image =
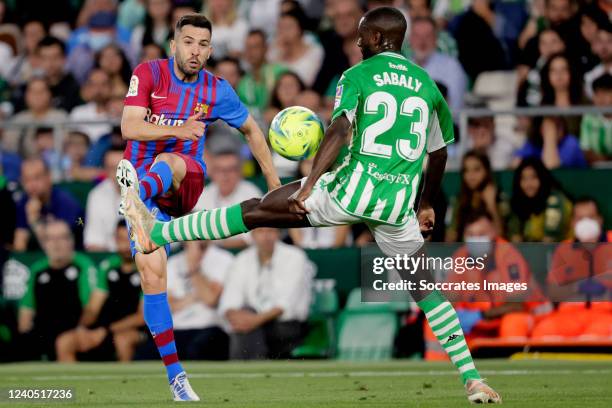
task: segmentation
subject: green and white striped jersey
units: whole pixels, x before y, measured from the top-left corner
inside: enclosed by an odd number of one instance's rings
[[[415,213],[412,209],[422,173],[423,162],[426,152],[433,152],[454,141],[452,117],[449,108],[434,82],[425,71],[399,54],[384,52],[366,60],[344,72],[338,84],[332,120],[344,114],[352,124],[353,131],[347,154],[326,187],[334,200],[348,213],[366,219],[387,224],[398,225],[405,223]]]
[[[587,114],[583,116],[581,123],[580,140],[580,146],[582,150],[589,150],[602,155],[612,156],[612,120],[601,115]]]

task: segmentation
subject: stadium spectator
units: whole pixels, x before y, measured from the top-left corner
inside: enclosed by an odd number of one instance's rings
[[[244,59],[248,65],[246,72],[242,78],[237,88],[237,92],[243,103],[245,103],[253,115],[260,119],[263,117],[263,113],[269,103],[270,95],[279,76],[285,70],[281,65],[273,63],[269,63],[266,59],[268,48],[265,32],[258,30],[252,30],[248,35],[245,42]]]
[[[321,46],[304,35],[305,31],[304,22],[306,17],[301,9],[297,9],[287,13],[283,13],[279,19],[275,42],[268,52],[268,56],[271,61],[279,63],[296,73],[307,86],[311,86],[314,82],[323,60],[323,50]]]
[[[502,32],[497,25],[501,20],[499,15],[492,9],[490,0],[474,0],[467,11],[457,17],[456,25],[451,31],[456,39],[459,55],[459,60],[470,79],[474,81],[480,73],[487,71],[503,70],[509,68],[509,56],[506,50],[508,48],[505,40],[502,36]],[[484,54],[488,58],[482,58]],[[478,47],[473,46],[478,43]]]
[[[124,29],[129,30],[133,30],[140,24],[144,21],[146,13],[146,8],[142,1],[138,0],[125,0],[119,4],[118,9],[118,19],[117,24]]]
[[[538,158],[527,158],[522,161],[514,173],[511,202],[511,213],[506,224],[507,235],[512,242],[559,242],[568,237],[572,205],[561,189],[559,185],[550,172]]]
[[[466,149],[473,149],[488,156],[492,170],[503,170],[508,169],[511,163],[514,147],[508,138],[498,137],[495,133],[495,122],[493,117],[470,117],[468,120],[468,129],[466,145]]]
[[[532,127],[527,140],[523,146],[515,152],[515,165],[522,159],[534,157],[540,159],[545,164],[548,169],[552,169],[560,167],[586,167],[587,163],[581,150],[578,138],[568,132],[566,122],[562,117],[548,117],[544,118],[535,118],[532,122]]]
[[[315,248],[334,248],[343,247],[351,244],[351,227],[347,225],[332,227],[321,227],[317,228],[313,227],[308,228],[290,229],[288,232],[294,245],[304,248],[312,249]],[[308,176],[312,169],[313,159],[307,159],[299,161],[298,172],[298,180]]]
[[[93,181],[101,176],[101,169],[90,165],[86,160],[91,144],[88,136],[81,132],[74,132],[69,132],[64,143],[64,150],[62,160],[63,180],[80,181]]]
[[[218,303],[224,289],[228,270],[232,263],[234,258],[232,254],[214,245],[208,241],[185,242],[184,250],[180,253],[170,257],[168,264],[168,297],[173,316],[175,341],[183,359],[192,360],[227,360],[229,353],[229,338],[223,328],[224,322],[217,310]]]
[[[608,301],[612,288],[612,278],[608,265],[612,255],[612,248],[609,244],[610,233],[606,234],[603,228],[603,220],[596,201],[591,198],[586,197],[576,201],[573,211],[572,226],[574,239],[559,244],[555,250],[547,279],[549,296],[551,300],[559,302],[556,310],[541,321],[534,327],[532,337],[537,339],[586,337],[591,338],[609,338],[612,334],[612,304]]]
[[[453,258],[474,259],[474,266],[466,266],[466,270],[461,273],[451,272],[447,278],[448,282],[462,282],[479,283],[480,289],[471,291],[454,291],[450,296],[457,311],[461,325],[468,338],[487,337],[512,338],[528,338],[535,317],[550,312],[551,306],[545,299],[538,284],[533,277],[527,262],[517,249],[498,235],[492,217],[485,211],[473,212],[466,221],[463,239],[465,244],[453,254]],[[485,288],[484,283],[525,284],[527,290],[510,292]],[[479,257],[484,267],[479,266],[478,259]]]
[[[146,13],[143,24],[139,24],[133,29],[130,41],[131,49],[135,55],[140,55],[144,47],[149,44],[154,44],[165,50],[168,49],[170,37],[172,30],[171,22],[172,16],[172,0],[149,0],[145,2],[146,9]]]
[[[12,248],[14,240],[14,235],[16,227],[16,206],[11,193],[7,187],[7,179],[4,175],[0,173],[0,211],[7,217],[3,222],[3,226],[0,230],[0,268],[6,259],[6,251]]]
[[[87,197],[86,212],[86,216],[87,222],[84,226],[84,246],[89,251],[112,252],[116,251],[115,228],[119,221],[118,211],[120,200],[119,187],[115,180],[115,176],[116,168],[119,162],[123,157],[123,149],[115,147],[107,150],[104,156],[104,169],[106,176],[104,180],[91,190]]]
[[[75,243],[78,248],[82,246],[80,228],[78,221],[82,218],[83,212],[76,200],[67,193],[53,186],[49,169],[41,158],[26,159],[22,164],[21,173],[21,182],[24,192],[23,196],[17,203],[17,226],[13,248],[17,251],[24,251],[28,249],[35,249],[39,247],[39,243],[43,243],[44,222],[51,218],[61,220],[73,228],[73,232],[76,232]]]
[[[154,43],[150,43],[143,46],[142,50],[140,54],[139,63],[141,63],[157,59],[163,59],[167,58],[167,55],[165,49]]]
[[[114,0],[86,0],[80,8],[79,8],[77,17],[76,18],[75,27],[80,28],[86,26],[90,20],[93,15],[100,12],[107,12],[111,13],[117,11],[117,2]]]
[[[541,73],[543,68],[553,55],[565,52],[565,45],[559,33],[551,28],[543,30],[538,37],[538,43],[539,57],[534,62],[525,61],[521,61],[517,67],[518,85],[518,89],[517,106],[538,106],[542,102],[541,79]]]
[[[542,16],[534,16],[528,23],[519,37],[519,46],[523,51],[523,60],[528,61],[536,61],[538,57],[538,34],[545,28],[553,28],[560,34],[566,46],[566,50],[571,54],[570,58],[574,63],[579,65],[578,72],[584,72],[584,67],[582,66],[584,53],[590,54],[589,44],[585,38],[583,38],[580,28],[580,19],[577,13],[578,8],[575,0],[545,0],[543,14]]]
[[[240,203],[251,198],[261,197],[263,193],[252,183],[242,178],[242,163],[239,153],[233,150],[221,150],[211,155],[208,161],[208,175],[211,179],[211,183],[206,185],[193,211],[199,211],[203,209],[211,209],[218,208]],[[242,234],[216,243],[228,248],[240,248],[245,246],[250,243],[250,234]]]
[[[44,72],[51,90],[53,107],[69,112],[77,105],[82,102],[79,95],[79,85],[72,75],[65,70],[66,60],[66,51],[64,43],[55,37],[47,36],[38,43],[37,52],[40,62],[41,67]]]
[[[612,160],[612,115],[596,114],[587,114],[582,117],[580,136],[580,146],[583,151],[588,162],[591,164],[599,162]],[[593,105],[599,107],[607,107],[612,106],[612,75],[608,74],[604,74],[593,82]]]
[[[456,199],[452,199],[448,210],[451,214],[449,226],[446,232],[446,241],[454,242],[463,238],[466,225],[466,220],[470,219],[472,213],[479,213],[485,211],[490,214],[497,235],[503,235],[503,217],[505,204],[502,199],[494,181],[490,163],[487,155],[475,150],[470,150],[463,156],[461,168],[461,185],[459,193]]]
[[[246,3],[247,8],[245,12],[246,16],[251,28],[263,30],[268,38],[272,38],[277,28],[280,12],[281,14],[281,0],[253,0]]]
[[[444,25],[440,25],[436,22],[437,32],[436,49],[440,52],[455,58],[457,58],[458,54],[457,45],[455,40],[449,32],[443,29]],[[433,18],[433,13],[430,0],[408,0],[406,1],[409,17],[408,21],[409,27],[412,21],[419,18]],[[410,49],[409,41],[404,44],[405,48],[405,53],[410,57],[412,57],[412,49]],[[440,2],[436,2],[437,5]]]
[[[431,18],[424,17],[412,19],[409,43],[413,53],[414,61],[428,72],[432,79],[445,85],[448,91],[448,99],[452,112],[457,113],[463,106],[463,98],[467,88],[467,79],[462,67],[458,60],[450,56],[437,51],[437,32],[435,21]]]
[[[11,120],[13,124],[23,126],[17,130],[12,129],[6,131],[3,140],[4,145],[6,149],[13,152],[17,152],[23,157],[31,157],[36,153],[34,147],[34,139],[37,127],[45,123],[56,122],[60,122],[66,119],[66,112],[52,107],[52,95],[47,81],[42,77],[30,79],[26,86],[25,101],[27,109],[14,115]]]
[[[593,90],[592,85],[594,80],[606,73],[612,74],[612,22],[608,22],[597,31],[597,35],[592,47],[593,51],[600,59],[600,63],[584,75],[585,91],[586,94],[591,100],[593,96]]]
[[[579,11],[580,23],[580,32],[583,39],[585,40],[586,46],[582,53],[581,67],[585,69],[581,71],[587,72],[596,66],[599,61],[599,59],[593,51],[593,45],[595,44],[599,27],[604,27],[610,20],[604,11],[595,2],[587,5],[583,5]]]
[[[219,60],[216,64],[214,68],[214,74],[228,81],[232,88],[237,89],[242,77],[242,71],[240,66],[240,62],[236,58],[230,57],[224,57],[223,59]]]
[[[275,115],[283,109],[295,105],[295,102],[300,93],[304,91],[306,88],[303,82],[298,75],[291,71],[286,71],[279,76],[274,86],[270,99],[270,103],[264,114],[264,118],[267,124],[271,123]]]
[[[249,30],[249,23],[238,15],[236,1],[234,0],[209,0],[204,3],[203,14],[207,16],[212,23],[214,30],[214,51],[216,58],[222,58],[227,56],[238,57],[243,53],[245,45],[245,40]]]
[[[34,152],[33,156],[42,158],[49,167],[57,166],[60,165],[61,159],[60,153],[55,150],[53,129],[48,127],[38,127],[35,131],[33,144]],[[57,180],[53,181],[59,181],[59,176]]]
[[[171,27],[176,27],[177,22],[184,16],[188,14],[193,14],[197,12],[193,4],[190,0],[175,0],[174,3],[175,3],[174,7],[172,11],[172,20]]]
[[[118,360],[124,362],[131,361],[137,344],[141,341],[141,329],[144,325],[142,297],[139,274],[132,257],[127,227],[124,221],[114,227],[117,253],[102,262],[98,270],[95,286],[86,305],[83,310],[76,328],[59,335],[56,341],[57,360],[61,362],[74,362],[78,360]]]
[[[99,68],[106,72],[110,79],[110,91],[112,95],[117,94],[126,95],[131,75],[131,69],[130,64],[121,48],[113,44],[105,46],[98,54],[97,53],[94,67]]]
[[[70,70],[79,83],[83,84],[87,80],[89,73],[93,67],[95,59],[95,54],[108,45],[114,43],[122,49],[130,60],[132,56],[129,43],[130,32],[116,26],[116,13],[113,11],[99,11],[90,16],[86,26],[78,28],[73,31],[68,41],[68,66]]]
[[[88,165],[100,168],[104,167],[104,157],[107,151],[113,149],[117,149],[122,151],[125,149],[126,141],[124,140],[119,126],[114,126],[109,134],[104,135],[93,144],[85,160]]]
[[[61,220],[52,220],[43,227],[41,234],[45,257],[31,266],[27,289],[20,303],[18,321],[18,335],[16,342],[20,359],[31,360],[39,360],[43,355],[52,360],[56,357],[56,339],[60,334],[76,327],[83,309],[89,300],[91,289],[91,282],[95,282],[96,269],[90,260],[85,256],[74,252],[74,240],[68,224]]]
[[[560,54],[552,55],[542,69],[541,74],[541,105],[546,106],[554,106],[560,108],[566,108],[571,106],[584,104],[582,79],[579,73],[575,69],[571,61],[566,55]],[[580,116],[564,116],[569,134],[578,136],[580,127]]]
[[[6,78],[10,85],[16,87],[27,83],[32,78],[40,74],[39,69],[40,61],[36,50],[38,43],[47,35],[47,28],[41,20],[35,19],[31,19],[23,24],[22,29],[23,46],[20,54],[15,57],[12,68]]]
[[[18,182],[20,178],[21,164],[21,158],[18,154],[8,151],[4,148],[4,144],[2,143],[4,135],[4,130],[0,128],[0,175],[5,178],[6,181],[11,182]]]
[[[71,121],[107,121],[109,117],[107,104],[111,95],[111,81],[109,76],[103,69],[93,69],[89,75],[85,88],[90,101],[88,103],[75,107],[71,112],[69,117]],[[88,135],[93,143],[105,134],[110,133],[112,129],[110,124],[102,123],[98,124],[71,125],[71,128],[78,130]]]
[[[359,21],[363,13],[363,8],[358,0],[338,0],[331,3],[331,7],[332,29],[324,31],[319,35],[319,39],[324,48],[324,55],[322,63],[312,88],[318,93],[322,95],[327,95],[335,89],[335,85],[344,71],[350,67],[349,57],[347,50],[356,46],[357,32]]]
[[[312,265],[303,251],[279,241],[279,230],[271,228],[258,228],[252,232],[255,245],[240,253],[230,268],[218,310],[228,321],[231,327],[230,340],[230,359],[288,358],[293,347],[299,344],[305,333],[304,323],[307,319],[310,301],[312,277]]]

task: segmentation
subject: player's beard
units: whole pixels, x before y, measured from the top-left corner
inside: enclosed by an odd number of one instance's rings
[[[195,59],[188,60],[184,59],[181,54],[177,50],[175,58],[176,58],[177,65],[179,70],[184,76],[183,81],[187,81],[191,80],[198,75],[199,71],[203,69],[204,63],[198,60],[196,61],[198,62],[197,67],[191,67],[189,64],[190,61]]]
[[[373,51],[373,50],[366,46],[362,46],[360,49],[362,54],[363,60],[365,60],[377,54],[377,53]]]

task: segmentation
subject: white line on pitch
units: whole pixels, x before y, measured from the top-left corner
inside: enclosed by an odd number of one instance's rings
[[[273,372],[267,373],[263,372],[243,373],[191,373],[188,378],[217,379],[245,379],[268,378],[317,378],[340,377],[399,377],[422,376],[444,376],[457,375],[456,370],[431,370],[429,371],[359,371],[337,372]],[[28,380],[35,381],[85,381],[108,380],[158,378],[164,376],[160,374],[118,374],[111,375],[70,375],[36,376],[29,377]],[[588,369],[586,370],[484,370],[479,371],[484,375],[495,376],[538,375],[599,374],[612,374],[612,369]],[[24,377],[14,377],[4,377],[4,381],[21,381]]]

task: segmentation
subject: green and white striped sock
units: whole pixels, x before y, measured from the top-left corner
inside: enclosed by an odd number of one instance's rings
[[[451,303],[438,291],[434,291],[421,301],[417,303],[425,314],[431,328],[436,337],[450,358],[452,362],[459,371],[464,384],[470,379],[479,379],[481,378],[474,364],[470,351],[468,347],[457,315]]]
[[[244,224],[242,217],[242,210],[239,204],[233,206],[201,211],[174,219],[168,222],[159,222],[154,225],[150,235],[151,240],[160,246],[174,242],[200,240],[214,240],[223,239],[249,231]]]

